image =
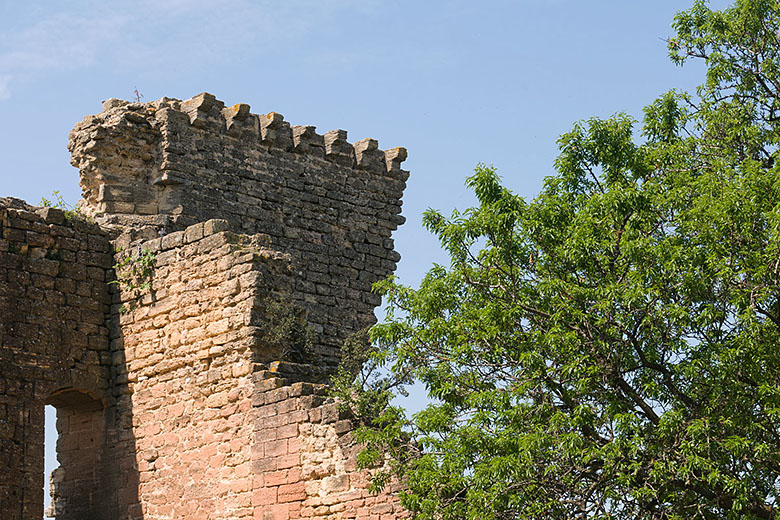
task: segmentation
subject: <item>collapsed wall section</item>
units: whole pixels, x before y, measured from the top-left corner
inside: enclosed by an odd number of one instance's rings
[[[34,208],[14,199],[0,199],[0,519],[23,520],[43,517],[43,475],[44,407],[48,403],[60,407],[74,404],[73,396],[77,394],[93,404],[92,415],[99,433],[105,429],[103,410],[110,399],[108,369],[110,361],[106,315],[109,309],[107,274],[113,264],[110,243],[102,229],[53,208]],[[104,458],[102,438],[83,436],[83,443],[92,443],[93,459],[77,467],[65,464],[60,474],[63,486],[76,485],[81,490],[72,492],[73,507],[58,517],[64,520],[102,513],[110,507],[111,492],[101,487],[99,476]],[[64,418],[60,425],[61,454],[80,449],[67,434],[70,428]],[[77,420],[83,417],[74,406],[72,415],[74,432]]]
[[[154,237],[158,231],[168,232],[213,218],[225,219],[233,231],[268,234],[272,247],[289,254],[301,268],[293,293],[297,305],[308,311],[308,320],[317,332],[317,352],[322,363],[332,369],[340,361],[339,349],[346,336],[374,322],[373,309],[381,299],[370,291],[373,283],[392,273],[400,257],[394,250],[391,234],[402,222],[401,199],[408,173],[399,167],[407,154],[403,148],[380,151],[376,141],[368,138],[350,145],[342,129],[318,135],[312,126],[291,126],[278,114],[250,114],[248,105],[240,104],[228,107],[208,93],[183,101],[164,98],[153,103],[129,103],[117,100],[106,101],[102,112],[77,124],[70,136],[72,163],[80,169],[85,210],[100,223],[134,229],[138,236]]]
[[[357,458],[362,446],[355,441],[353,422],[328,393],[327,386],[295,381],[301,374],[301,368],[280,363],[271,371],[257,372],[255,376],[257,384],[253,398],[253,409],[256,420],[255,439],[252,459],[255,472],[253,483],[253,504],[257,517],[266,520],[283,520],[305,518],[325,520],[367,519],[382,520],[395,520],[406,517],[396,494],[399,490],[398,481],[393,481],[381,493],[370,493],[369,488],[372,471],[358,469]]]

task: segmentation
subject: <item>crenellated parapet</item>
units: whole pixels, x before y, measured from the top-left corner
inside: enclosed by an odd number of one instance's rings
[[[132,103],[114,99],[104,102],[102,113],[84,118],[69,135],[72,163],[80,169],[84,211],[99,223],[146,239],[211,219],[224,219],[234,232],[269,235],[272,247],[291,255],[299,277],[294,290],[300,306],[307,310],[327,365],[336,365],[343,338],[374,321],[373,311],[380,298],[371,292],[372,283],[392,273],[399,258],[390,235],[404,220],[401,214],[401,199],[409,173],[400,167],[406,158],[405,148],[380,149],[376,139],[363,139],[350,144],[344,129],[318,134],[315,127],[290,125],[279,113],[253,114],[248,104],[227,105],[210,94],[203,93],[184,101],[166,98],[147,103]]]
[[[116,99],[105,100],[102,113],[87,117],[76,125],[68,138],[73,165],[81,170],[81,183],[84,190],[84,210],[102,223],[161,223],[167,219],[153,218],[164,214],[176,221],[181,214],[187,215],[186,208],[165,200],[166,185],[189,185],[189,198],[195,203],[205,179],[194,176],[199,166],[190,152],[214,152],[222,157],[211,157],[212,160],[226,159],[225,154],[237,148],[257,156],[287,157],[292,160],[327,163],[384,181],[388,190],[384,195],[396,195],[399,200],[409,173],[400,167],[406,156],[406,149],[398,147],[380,151],[377,140],[368,138],[352,143],[348,142],[346,130],[332,130],[320,136],[314,126],[291,126],[279,113],[253,114],[246,103],[227,106],[211,94],[203,93],[185,101],[166,98],[146,103],[133,103]],[[211,139],[206,143],[189,143],[187,137]],[[229,185],[230,177],[222,177],[219,181]],[[177,201],[187,206],[186,196]]]
[[[332,130],[320,136],[314,126],[291,125],[279,113],[251,114],[249,105],[241,103],[226,107],[224,103],[208,93],[202,93],[185,101],[166,98],[146,103],[133,103],[116,99],[105,100],[101,114],[89,116],[76,125],[70,136],[69,149],[73,154],[73,164],[80,168],[100,151],[105,151],[107,143],[100,143],[107,137],[123,135],[135,142],[136,147],[124,150],[128,159],[134,150],[140,151],[140,159],[149,162],[154,151],[160,151],[159,172],[182,172],[187,170],[177,134],[186,125],[220,136],[230,137],[265,151],[290,152],[324,160],[342,166],[404,181],[408,178],[408,172],[400,168],[406,157],[406,151],[402,146],[381,151],[376,140],[368,138],[352,143],[347,142],[347,132],[343,130]],[[184,181],[169,173],[151,178],[151,185],[173,184]],[[112,200],[95,195],[94,200],[88,199],[89,204]],[[162,144],[161,150],[155,150],[153,144]],[[100,214],[100,206],[92,209]],[[109,205],[105,210],[118,209]]]
[[[291,126],[280,114],[273,112],[263,115],[251,114],[249,105],[241,103],[227,107],[212,95],[207,93],[202,93],[190,99],[182,102],[167,100],[150,103],[168,103],[171,109],[180,111],[188,116],[190,124],[198,128],[210,128],[217,133],[224,133],[237,138],[256,142],[267,148],[309,155],[356,169],[370,171],[377,174],[394,176],[405,181],[409,173],[401,170],[400,164],[404,159],[397,160],[406,153],[404,148],[393,148],[385,151],[379,150],[377,140],[365,139],[352,144],[347,142],[345,130],[332,130],[323,135],[317,134],[314,126]],[[110,107],[116,105],[116,100],[109,100]]]

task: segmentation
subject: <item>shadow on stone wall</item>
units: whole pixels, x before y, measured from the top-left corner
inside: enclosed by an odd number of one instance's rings
[[[0,199],[0,517],[4,520],[40,520],[43,516],[44,472],[44,409],[46,404],[57,406],[59,428],[58,455],[62,468],[55,476],[58,481],[57,519],[81,518],[126,519],[125,505],[139,507],[130,411],[123,424],[118,418],[111,365],[115,358],[111,353],[107,320],[110,312],[109,279],[113,264],[112,247],[104,231],[94,224],[67,217],[63,211],[53,208],[35,208],[17,200]],[[121,510],[119,494],[112,490],[126,489]]]

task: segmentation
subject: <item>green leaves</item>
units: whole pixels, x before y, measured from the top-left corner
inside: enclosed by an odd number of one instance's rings
[[[645,108],[641,143],[635,139],[636,122],[624,115],[578,123],[560,138],[556,175],[548,178],[538,198],[527,202],[504,188],[494,168],[480,164],[467,182],[479,204],[449,217],[429,209],[423,222],[451,256],[450,266],[434,266],[416,290],[389,279],[375,286],[389,304],[388,320],[369,331],[374,348],[363,371],[379,370],[380,378],[352,374],[340,380],[341,397],[362,419],[361,439],[366,443],[365,465],[384,463],[378,486],[394,472],[408,483],[401,500],[416,518],[599,518],[608,519],[775,518],[780,481],[780,175],[774,159],[778,145],[775,111],[780,109],[778,66],[780,6],[769,0],[743,0],[721,13],[700,2],[675,18],[676,37],[669,41],[671,56],[680,63],[693,58],[705,59],[709,71],[697,98],[672,90]],[[424,384],[432,402],[412,418],[389,404],[393,394],[412,381]]]
[[[152,251],[148,249],[140,249],[140,246],[138,252],[125,254],[123,258],[113,266],[116,275],[116,279],[108,283],[118,285],[124,290],[131,292],[145,293],[150,291],[152,287],[152,276],[156,258],[156,254]]]
[[[64,215],[67,220],[79,219],[88,222],[92,222],[91,218],[83,214],[77,203],[75,207],[67,203],[62,196],[59,190],[52,191],[52,200],[42,196],[40,203],[41,207],[51,207],[59,209],[63,211]]]

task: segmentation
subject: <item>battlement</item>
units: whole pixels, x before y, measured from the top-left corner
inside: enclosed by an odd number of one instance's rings
[[[400,167],[407,156],[406,148],[379,149],[377,140],[368,138],[352,143],[348,143],[346,130],[332,130],[322,135],[317,133],[314,126],[293,126],[278,113],[252,114],[248,104],[241,103],[226,107],[224,103],[207,92],[184,101],[166,98],[146,103],[133,103],[117,99],[105,100],[101,114],[86,117],[71,131],[68,148],[73,154],[72,163],[86,173],[82,178],[85,199],[89,210],[98,218],[106,214],[178,214],[175,205],[158,200],[158,205],[150,204],[149,189],[142,190],[140,186],[121,186],[123,167],[131,166],[130,161],[140,159],[143,166],[149,169],[143,183],[159,187],[190,183],[197,190],[197,179],[192,178],[193,168],[188,152],[185,126],[210,134],[208,140],[216,152],[214,144],[228,138],[241,143],[243,150],[271,154],[295,154],[317,161],[324,161],[362,173],[405,182],[410,174]],[[89,177],[90,167],[101,168],[90,160],[107,151],[105,139],[123,133],[135,141],[120,160],[101,165],[117,167],[114,175]],[[140,156],[133,158],[130,153],[137,150]],[[146,192],[143,200],[138,199],[139,192]]]
[[[166,98],[143,105],[158,110],[168,109],[178,114],[168,113],[162,117],[175,118],[186,114],[191,125],[203,129],[211,129],[214,133],[226,134],[239,139],[256,142],[265,148],[310,155],[344,166],[390,176],[406,180],[408,173],[399,167],[406,158],[406,149],[399,147],[381,151],[376,140],[368,138],[352,143],[347,142],[347,133],[343,130],[331,130],[323,135],[317,134],[314,126],[291,126],[279,113],[251,114],[249,105],[241,103],[226,107],[224,103],[208,93],[202,93],[185,101],[174,100]],[[114,99],[104,102],[104,111],[120,107],[129,107],[133,104]]]

